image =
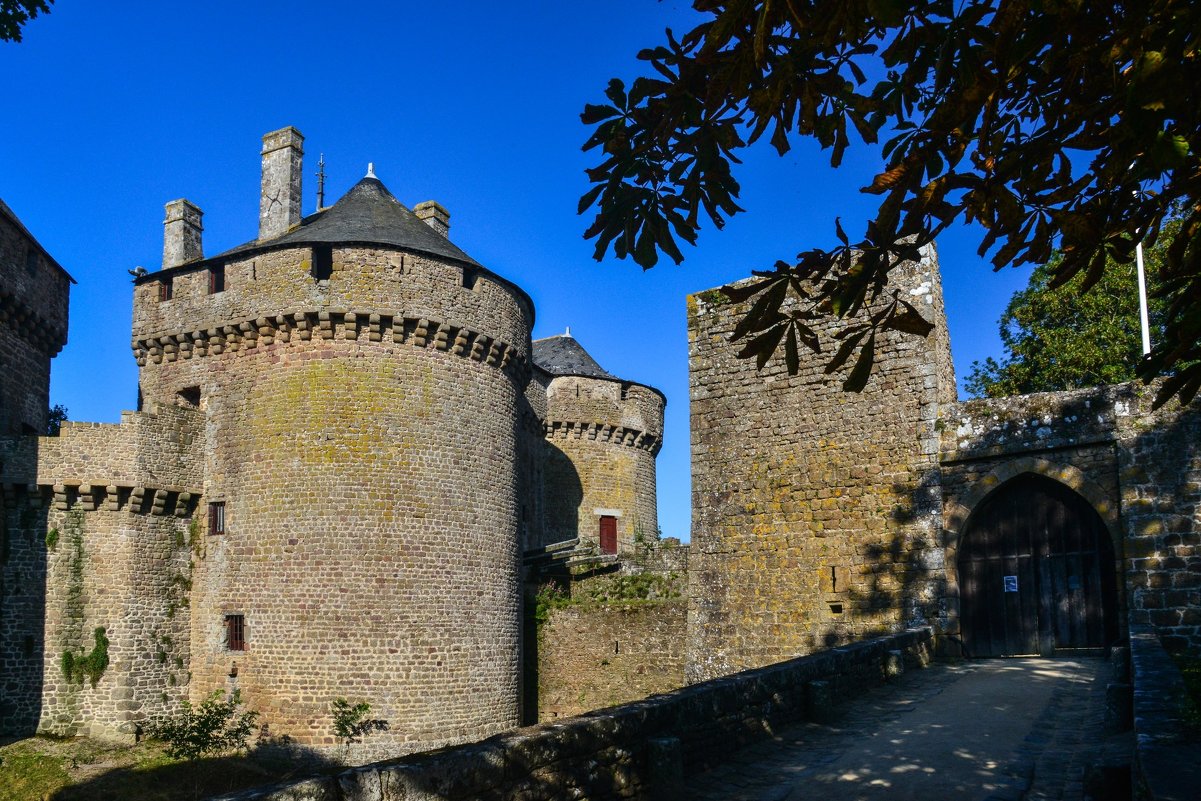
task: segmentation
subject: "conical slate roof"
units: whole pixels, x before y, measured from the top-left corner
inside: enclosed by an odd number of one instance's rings
[[[305,217],[297,227],[274,239],[250,242],[221,254],[219,258],[258,248],[319,243],[341,244],[356,243],[391,245],[444,257],[474,265],[478,263],[446,238],[435,231],[395,198],[377,178],[368,176],[362,179],[345,195],[332,206]]]
[[[619,380],[604,370],[570,334],[565,334],[537,340],[532,343],[532,359],[535,364],[553,375],[576,375]]]

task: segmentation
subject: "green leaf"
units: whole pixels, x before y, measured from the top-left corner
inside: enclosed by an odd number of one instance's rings
[[[620,116],[621,112],[612,106],[606,106],[590,104],[586,104],[584,111],[580,116],[583,124],[588,125],[593,125],[607,119]]]

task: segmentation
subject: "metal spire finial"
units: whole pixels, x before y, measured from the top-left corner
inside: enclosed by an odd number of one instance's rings
[[[322,152],[319,157],[319,168],[316,175],[318,181],[317,188],[317,210],[324,208],[325,186],[325,179],[326,177],[324,169],[325,164]]]

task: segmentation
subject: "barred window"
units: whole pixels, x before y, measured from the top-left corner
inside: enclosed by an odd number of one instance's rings
[[[221,535],[226,533],[225,510],[225,501],[209,503],[209,535]]]
[[[159,301],[167,301],[172,299],[173,295],[173,281],[172,277],[165,277],[159,283]]]
[[[224,616],[227,649],[231,651],[245,651],[245,628],[244,615],[238,614],[233,614]]]

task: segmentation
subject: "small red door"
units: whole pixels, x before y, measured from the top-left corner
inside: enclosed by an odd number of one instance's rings
[[[617,554],[617,521],[615,516],[602,516],[600,519],[600,549],[602,554]]]

